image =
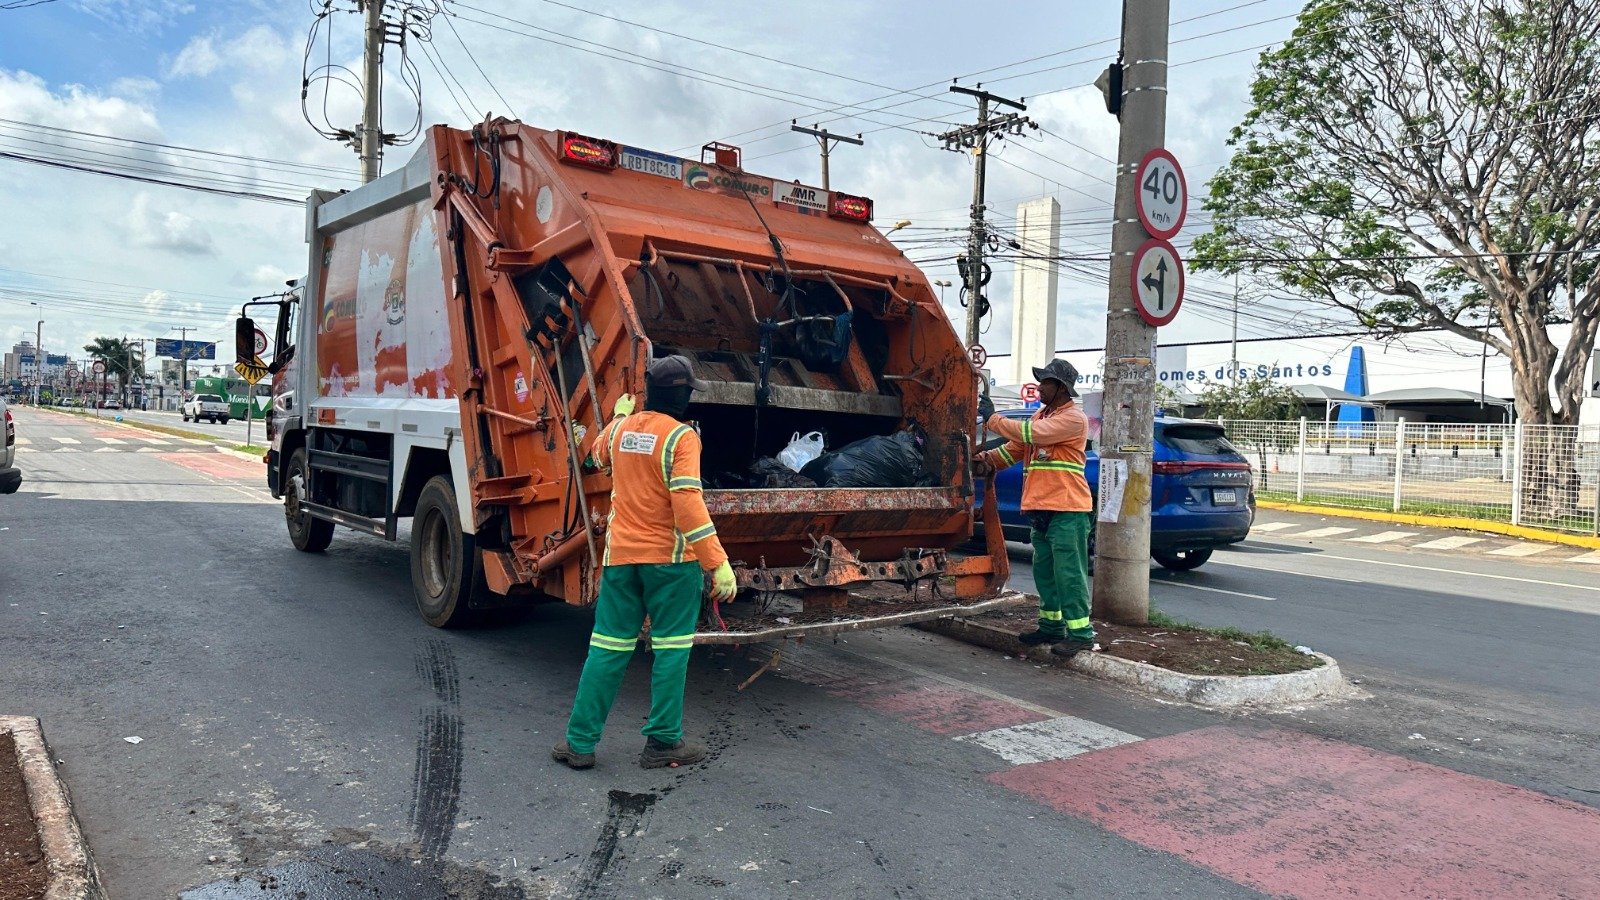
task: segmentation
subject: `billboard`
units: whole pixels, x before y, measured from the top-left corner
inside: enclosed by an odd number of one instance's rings
[[[178,359],[203,359],[212,360],[216,358],[216,342],[186,341],[178,339],[156,338],[156,356],[161,357],[168,357]]]

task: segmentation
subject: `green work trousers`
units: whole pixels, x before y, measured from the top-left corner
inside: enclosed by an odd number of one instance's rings
[[[1055,512],[1046,530],[1032,529],[1032,541],[1034,549],[1033,572],[1040,599],[1039,630],[1048,636],[1092,641],[1096,637],[1090,621],[1090,598],[1087,575],[1088,557],[1088,540],[1092,523],[1092,512]]]
[[[604,725],[630,662],[646,615],[650,616],[653,659],[651,682],[651,710],[642,734],[672,745],[682,738],[682,719],[687,667],[701,605],[703,578],[697,562],[669,564],[634,564],[603,567],[590,644],[567,729],[567,745],[577,753],[592,753],[602,734]]]

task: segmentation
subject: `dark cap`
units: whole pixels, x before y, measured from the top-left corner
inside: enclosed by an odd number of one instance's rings
[[[692,363],[688,358],[680,355],[673,355],[654,360],[649,364],[646,377],[649,385],[660,387],[678,387],[687,386],[698,391],[709,390],[709,384],[694,377]]]
[[[1034,367],[1032,371],[1036,381],[1054,380],[1059,382],[1067,388],[1069,398],[1078,396],[1075,386],[1079,377],[1077,370],[1067,361],[1063,359],[1056,359],[1041,367]]]

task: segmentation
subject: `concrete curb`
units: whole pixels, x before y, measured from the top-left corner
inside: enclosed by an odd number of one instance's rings
[[[18,760],[42,848],[51,874],[44,900],[103,900],[104,894],[86,842],[73,813],[70,797],[51,760],[39,721],[35,718],[20,716],[0,716],[0,732],[10,732],[15,742]]]
[[[1080,653],[1066,661],[1049,653],[1047,649],[1022,647],[1011,632],[974,622],[957,619],[928,622],[916,627],[968,643],[1020,656],[1033,661],[1070,669],[1088,676],[1125,685],[1157,697],[1217,709],[1268,709],[1310,702],[1343,699],[1358,699],[1368,695],[1348,683],[1334,658],[1317,652],[1324,664],[1318,668],[1285,674],[1248,676],[1191,675],[1101,653]]]
[[[1538,542],[1558,544],[1590,549],[1600,549],[1600,537],[1571,534],[1487,520],[1408,513],[1397,513],[1374,510],[1356,509],[1283,501],[1257,499],[1258,508],[1388,523],[1483,532]]]

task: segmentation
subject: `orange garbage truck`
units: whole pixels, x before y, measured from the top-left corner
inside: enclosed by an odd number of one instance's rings
[[[307,207],[308,270],[298,289],[276,300],[276,353],[265,363],[253,318],[239,319],[240,361],[273,373],[267,484],[283,502],[290,540],[301,551],[323,551],[340,525],[394,542],[409,518],[410,569],[419,613],[433,627],[456,626],[487,610],[536,601],[594,602],[604,545],[611,479],[588,463],[592,442],[622,393],[642,394],[649,360],[681,353],[713,389],[696,394],[688,415],[702,436],[705,500],[742,589],[734,603],[708,604],[698,643],[739,643],[972,614],[1017,600],[1004,589],[1008,562],[998,528],[975,546],[973,457],[979,378],[924,276],[873,225],[870,199],[746,173],[735,148],[711,144],[694,160],[503,119],[466,129],[434,126],[406,166],[353,191],[313,193]]]

